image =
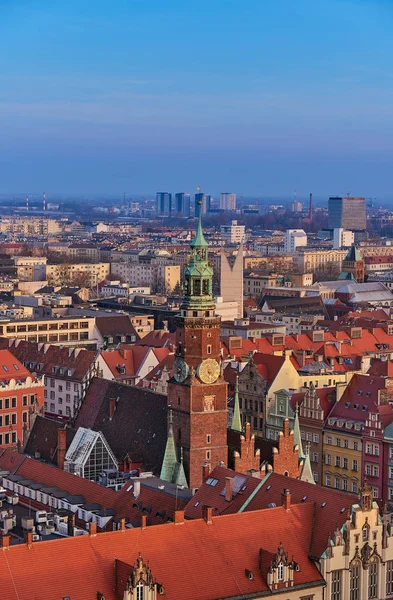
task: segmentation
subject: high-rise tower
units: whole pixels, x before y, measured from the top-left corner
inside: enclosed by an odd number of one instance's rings
[[[207,461],[213,467],[222,462],[227,465],[227,385],[222,376],[220,364],[220,329],[221,319],[215,313],[215,306],[212,294],[213,269],[208,260],[208,246],[202,231],[200,213],[196,235],[191,244],[191,254],[189,263],[185,268],[185,296],[176,320],[176,356],[173,369],[173,376],[168,385],[168,403],[171,407],[173,416],[173,433],[178,450],[183,447],[184,466],[189,488],[198,488],[202,482],[202,467]]]

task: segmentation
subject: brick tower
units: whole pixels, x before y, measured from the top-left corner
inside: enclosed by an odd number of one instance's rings
[[[202,231],[200,211],[196,235],[191,244],[191,254],[189,263],[185,268],[185,296],[176,320],[176,354],[173,370],[173,376],[168,383],[168,404],[172,407],[173,421],[173,431],[178,453],[183,449],[185,474],[190,488],[198,488],[202,483],[202,466],[207,462],[214,468],[221,460],[226,466],[228,457],[227,438],[227,385],[222,376],[220,365],[220,317],[215,314],[215,306],[212,295],[213,268],[208,262],[208,246]]]

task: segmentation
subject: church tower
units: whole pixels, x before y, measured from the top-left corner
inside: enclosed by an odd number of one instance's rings
[[[213,269],[208,260],[208,245],[203,235],[200,212],[196,235],[191,244],[191,252],[189,264],[185,268],[185,295],[176,320],[176,355],[173,368],[173,376],[168,383],[168,403],[172,410],[173,433],[179,456],[181,447],[183,452],[185,474],[190,488],[198,488],[202,483],[202,466],[208,462],[212,468],[222,461],[226,466],[228,457],[227,438],[227,385],[223,378],[220,365],[220,332],[221,318],[216,315],[212,292]]]

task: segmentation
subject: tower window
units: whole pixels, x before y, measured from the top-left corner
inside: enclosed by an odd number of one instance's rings
[[[211,434],[207,434],[206,439],[206,443],[210,444],[211,442]]]
[[[206,452],[206,460],[210,460],[211,458],[211,452],[212,451],[208,450]]]
[[[197,311],[193,311],[193,317],[197,317],[198,315]]]
[[[207,346],[207,354],[211,354],[212,348],[210,344],[208,345]]]
[[[178,398],[178,405],[182,404],[181,403],[181,400],[179,396]]]

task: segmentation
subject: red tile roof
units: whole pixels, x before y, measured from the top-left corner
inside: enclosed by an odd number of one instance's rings
[[[0,567],[2,575],[2,596],[8,600],[28,600],[41,597],[44,589],[46,600],[56,600],[67,596],[74,600],[97,597],[98,592],[108,600],[116,600],[114,560],[121,561],[117,575],[122,582],[131,572],[139,553],[149,565],[152,575],[165,589],[165,597],[175,600],[211,600],[219,598],[252,597],[268,590],[265,574],[259,572],[259,551],[274,553],[281,541],[285,550],[301,567],[294,575],[295,586],[323,585],[324,581],[314,562],[308,557],[313,510],[313,505],[309,503],[293,507],[289,512],[282,508],[216,517],[208,525],[203,519],[174,524],[132,529],[36,543],[30,548],[25,544],[13,546],[7,551],[0,552]],[[253,573],[253,579],[246,577],[245,568]]]
[[[11,450],[7,450],[0,455],[0,469],[15,474],[42,484],[47,487],[55,487],[69,495],[83,495],[87,504],[100,504],[103,509],[113,509],[117,518],[125,517],[134,522],[140,522],[144,509],[150,509],[146,512],[148,519],[148,523],[155,524],[167,523],[169,517],[173,519],[175,508],[181,509],[185,506],[186,502],[172,494],[166,488],[163,481],[164,489],[154,488],[143,485],[143,479],[140,480],[140,493],[136,499],[133,494],[133,481],[127,480],[119,492],[62,470],[56,467],[23,455]],[[161,516],[156,514],[165,510],[165,515]]]
[[[329,534],[335,530],[337,525],[341,527],[347,517],[347,511],[352,505],[357,503],[356,495],[290,478],[276,473],[270,473],[261,484],[261,486],[244,510],[249,511],[258,510],[272,504],[281,505],[281,494],[285,488],[289,489],[291,497],[291,510],[295,509],[294,505],[307,505],[315,507],[315,511],[312,528],[312,536],[310,540],[310,554],[316,559],[320,557],[328,545]]]
[[[31,364],[30,370],[39,374],[43,374],[59,378],[80,381],[84,379],[91,369],[96,358],[97,352],[83,349],[76,349],[21,340],[9,340],[4,338],[0,338],[0,348],[5,349],[9,349],[10,353],[22,363]],[[54,373],[55,367],[64,368],[64,373],[60,374],[59,369]]]
[[[28,376],[34,379],[31,374],[29,370],[8,350],[4,349],[0,351],[0,381],[7,382],[11,379],[20,380],[25,381]]]

